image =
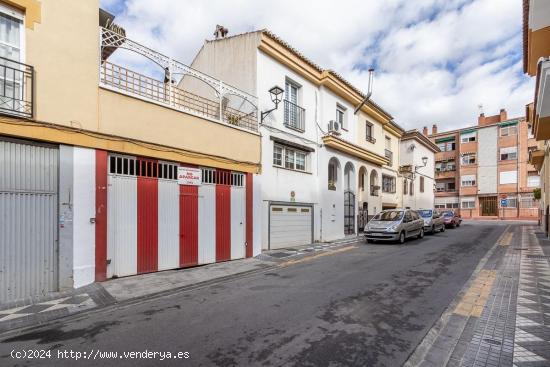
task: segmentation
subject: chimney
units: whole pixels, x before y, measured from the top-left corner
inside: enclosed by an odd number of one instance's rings
[[[478,118],[478,125],[480,126],[485,124],[485,116],[483,112],[481,113],[480,114]]]
[[[429,127],[425,126],[423,128],[423,134],[424,136],[428,136],[428,128]]]
[[[225,38],[228,33],[228,29],[224,27],[221,25],[216,25],[216,28],[214,34],[216,40],[219,39]]]
[[[506,109],[502,108],[501,110],[500,108],[500,122],[506,121],[507,119],[507,113]]]
[[[437,133],[437,125],[435,124],[433,124],[432,129],[432,135],[438,134]]]

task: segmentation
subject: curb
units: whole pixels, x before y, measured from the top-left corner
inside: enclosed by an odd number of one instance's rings
[[[490,258],[498,247],[501,240],[509,231],[511,225],[507,225],[504,230],[493,245],[479,262],[471,275],[452,301],[443,312],[440,317],[426,334],[420,343],[410,355],[409,357],[403,365],[403,367],[410,367],[419,366],[425,359],[432,346],[448,323],[451,316],[458,305]],[[447,351],[446,362],[448,362],[459,339],[467,323],[467,319],[466,319],[460,330],[458,337],[454,346]]]

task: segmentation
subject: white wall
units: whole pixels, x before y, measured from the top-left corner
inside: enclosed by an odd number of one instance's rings
[[[411,139],[400,142],[400,165],[410,165],[419,167],[414,182],[414,194],[410,196],[410,187],[407,195],[403,195],[403,206],[413,208],[411,209],[434,208],[434,193],[433,189],[434,181],[435,159],[435,154],[425,146],[416,140]],[[420,192],[420,176],[424,177],[424,193]],[[428,157],[427,165],[423,167],[422,157]],[[415,147],[412,151],[410,147],[413,143]],[[410,185],[410,180],[407,181]]]
[[[478,191],[481,194],[486,194],[497,193],[497,179],[498,133],[498,126],[493,126],[491,127],[485,127],[478,130],[478,175],[477,179]]]
[[[74,168],[73,181],[74,193],[73,242],[74,246],[73,255],[73,265],[74,287],[77,288],[94,282],[95,278],[95,225],[90,222],[90,218],[95,218],[95,150],[86,148],[74,147]]]

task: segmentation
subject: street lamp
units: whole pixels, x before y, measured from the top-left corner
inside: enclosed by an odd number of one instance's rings
[[[270,96],[272,101],[275,105],[275,107],[269,110],[262,112],[261,113],[261,122],[264,122],[263,121],[267,115],[278,108],[278,105],[282,100],[284,90],[278,86],[273,86],[273,87],[269,89]]]
[[[428,161],[428,157],[424,156],[425,157],[422,157],[423,168],[424,167],[426,166]]]

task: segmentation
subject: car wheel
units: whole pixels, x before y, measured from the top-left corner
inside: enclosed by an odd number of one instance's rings
[[[402,231],[399,236],[399,242],[400,244],[404,244],[406,239],[405,233],[406,232]]]
[[[446,228],[445,224],[444,226],[443,224],[440,230],[441,232],[445,232]]]
[[[417,237],[418,239],[422,239],[424,236],[424,228],[421,228],[419,233]]]
[[[460,221],[459,221],[456,226],[459,227],[460,227],[461,223]]]
[[[430,232],[430,234],[435,234],[436,229],[435,231],[435,225],[432,225]]]
[[[367,239],[366,242],[368,243],[372,243],[373,241],[369,239]]]
[[[453,222],[451,226],[452,228],[456,228],[456,226],[457,226],[455,222]]]

